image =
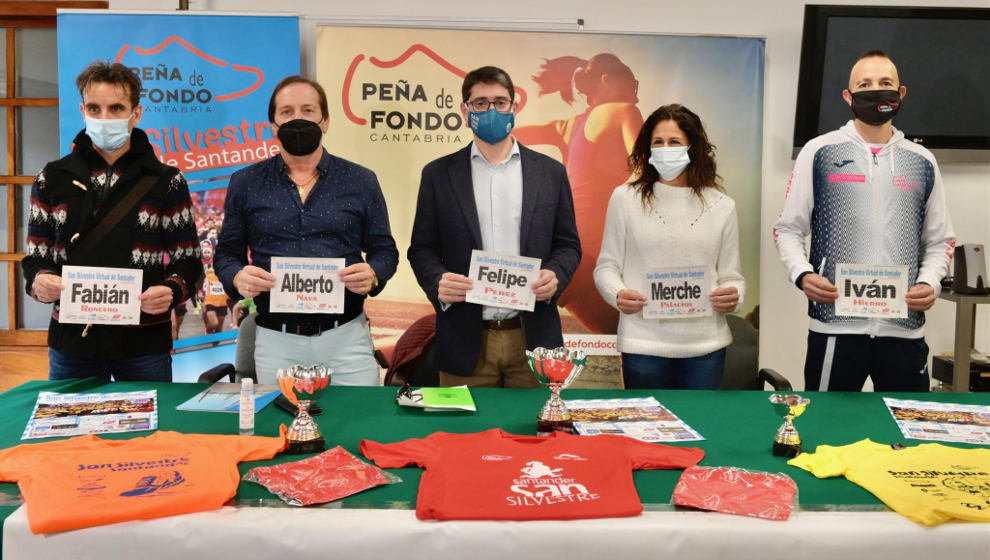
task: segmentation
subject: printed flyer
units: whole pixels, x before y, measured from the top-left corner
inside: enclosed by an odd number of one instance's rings
[[[275,287],[271,290],[270,311],[286,313],[342,313],[344,309],[344,286],[340,279],[339,270],[345,267],[345,259],[341,258],[324,259],[320,258],[271,257],[271,272],[275,277]]]
[[[176,407],[176,410],[191,411],[220,412],[238,413],[240,409],[240,400],[241,384],[219,381]],[[277,385],[259,384],[253,386],[255,398],[255,413],[259,413],[262,409],[276,399],[281,392]]]
[[[62,266],[62,280],[65,287],[59,301],[59,323],[135,325],[139,324],[141,310],[139,297],[142,291],[143,271],[139,269],[128,269],[96,267]]]
[[[483,305],[527,311],[532,311],[535,307],[535,295],[531,286],[538,278],[541,263],[540,259],[473,250],[468,276],[473,280],[473,288],[466,293],[466,302]]]
[[[906,318],[908,313],[906,301],[908,266],[873,265],[838,263],[835,272],[835,284],[839,291],[839,297],[835,304],[835,316],[875,318],[885,317],[898,318]]]
[[[644,284],[644,294],[647,298],[647,305],[642,311],[644,319],[679,319],[711,316],[712,310],[709,297],[711,272],[709,267],[679,267],[677,268],[656,268],[646,272]]]
[[[705,439],[702,435],[681,420],[653,397],[641,398],[609,399],[585,399],[564,401],[571,415],[576,432],[581,435],[617,434],[648,442],[669,442],[700,441]]]
[[[907,400],[884,397],[884,401],[905,438],[922,440],[990,445],[990,406]]]
[[[66,393],[40,392],[35,407],[22,435],[22,440],[55,437],[154,430],[158,428],[157,407],[157,390],[128,392],[73,394]]]

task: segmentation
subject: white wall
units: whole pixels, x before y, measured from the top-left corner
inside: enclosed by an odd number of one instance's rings
[[[803,387],[803,366],[808,322],[803,295],[789,282],[779,262],[769,232],[781,206],[784,186],[793,166],[791,151],[804,2],[788,0],[690,0],[678,2],[650,0],[502,0],[484,5],[483,12],[494,18],[554,21],[583,19],[587,32],[620,31],[627,32],[761,36],[767,38],[762,208],[761,283],[761,367],[772,367],[791,379],[797,389]],[[371,19],[396,21],[408,17],[420,19],[427,17],[462,19],[478,17],[472,3],[461,0],[364,0],[360,3],[319,0],[190,0],[190,10],[229,11],[293,11],[305,16],[365,16]],[[943,163],[941,168],[958,241],[990,245],[990,229],[987,218],[990,213],[990,163],[971,164]],[[940,301],[928,315],[927,338],[933,352],[952,349],[954,304]],[[861,1],[823,0],[819,3],[872,5],[990,7],[990,0],[925,1],[909,0],[873,0]],[[111,0],[110,9],[162,10],[162,0]],[[976,347],[990,350],[990,321],[984,312],[977,325]],[[537,21],[526,27],[550,27]],[[311,41],[311,35],[303,31],[304,41]],[[304,51],[312,50],[312,44],[303,44]]]

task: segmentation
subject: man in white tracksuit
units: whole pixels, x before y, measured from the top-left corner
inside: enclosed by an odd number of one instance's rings
[[[942,181],[936,161],[928,150],[906,139],[890,122],[906,93],[891,59],[880,50],[865,53],[852,68],[848,89],[841,93],[856,117],[841,128],[810,140],[799,154],[787,188],[783,210],[773,230],[776,246],[790,277],[809,299],[808,313],[811,318],[805,369],[805,390],[860,391],[869,375],[877,391],[929,391],[928,347],[924,340],[924,312],[933,306],[940,290],[940,281],[947,272],[955,240],[946,206]],[[834,305],[840,293],[834,283],[837,263],[906,266],[908,271],[906,301],[908,317],[880,319],[836,316]],[[811,236],[810,258],[805,249],[805,238]]]

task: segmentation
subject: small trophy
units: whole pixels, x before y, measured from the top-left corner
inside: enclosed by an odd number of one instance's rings
[[[317,425],[308,411],[310,406],[328,386],[333,373],[330,368],[318,365],[310,366],[294,365],[277,371],[277,379],[280,390],[289,400],[298,406],[299,412],[289,428],[287,436],[289,444],[287,453],[292,454],[317,453],[325,450],[325,442]]]
[[[539,436],[548,436],[554,431],[573,433],[573,424],[569,412],[560,397],[560,391],[568,386],[579,376],[585,365],[587,358],[583,352],[564,348],[548,349],[540,347],[526,352],[529,366],[534,375],[540,383],[551,390],[551,396],[542,408],[538,416],[537,431]]]
[[[810,403],[810,399],[796,395],[786,395],[774,394],[769,397],[770,402],[773,403],[775,412],[784,419],[784,423],[779,428],[774,439],[773,450],[773,455],[792,458],[801,453],[802,449],[800,436],[792,423],[793,419],[799,417]]]

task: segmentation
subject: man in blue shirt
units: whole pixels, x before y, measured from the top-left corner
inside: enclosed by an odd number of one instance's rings
[[[398,252],[391,234],[386,204],[376,177],[371,170],[327,153],[320,143],[328,128],[327,96],[319,83],[300,76],[290,76],[277,84],[269,103],[269,121],[281,144],[282,153],[232,174],[226,195],[224,219],[215,256],[215,268],[228,294],[236,298],[253,298],[258,308],[255,362],[259,383],[273,383],[277,370],[294,364],[328,366],[334,370],[333,385],[377,385],[378,375],[368,323],[363,311],[364,297],[378,295],[397,268]],[[345,258],[347,266],[339,271],[345,289],[344,312],[331,314],[272,313],[269,308],[271,291],[276,281],[271,272],[271,257]]]

